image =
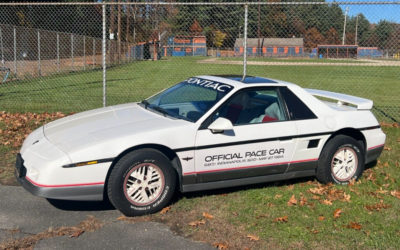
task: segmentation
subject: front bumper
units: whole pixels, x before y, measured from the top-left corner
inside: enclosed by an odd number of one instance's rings
[[[98,201],[104,200],[103,199],[104,184],[82,185],[75,185],[77,186],[70,185],[58,186],[42,185],[35,183],[26,176],[26,170],[21,157],[18,153],[15,168],[14,175],[16,179],[21,185],[27,191],[36,196],[50,199],[71,200]]]

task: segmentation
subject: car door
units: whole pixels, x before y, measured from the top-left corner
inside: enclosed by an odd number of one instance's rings
[[[195,144],[195,159],[196,181],[200,183],[251,177],[265,175],[280,174],[286,171],[291,160],[296,146],[297,131],[295,122],[289,120],[285,105],[281,98],[277,87],[258,87],[241,90],[236,93],[224,103],[205,121],[197,132]],[[213,133],[207,126],[221,117],[229,120],[233,124],[233,129],[224,131],[220,133]]]

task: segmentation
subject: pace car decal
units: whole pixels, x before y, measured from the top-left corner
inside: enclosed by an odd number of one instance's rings
[[[186,83],[197,85],[206,88],[211,88],[216,90],[220,92],[224,92],[228,93],[232,88],[232,86],[225,84],[224,84],[217,82],[212,81],[199,78],[190,78],[182,82],[188,82]]]
[[[204,166],[207,167],[221,165],[233,164],[240,163],[248,162],[263,161],[284,158],[285,150],[284,148],[275,148],[277,149],[262,150],[256,151],[252,151],[233,153],[205,156],[205,162]]]

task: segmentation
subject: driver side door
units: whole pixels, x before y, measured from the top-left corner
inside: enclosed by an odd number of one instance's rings
[[[195,143],[195,166],[197,183],[202,183],[252,177],[265,175],[280,174],[286,171],[291,160],[296,146],[297,131],[295,122],[289,120],[284,103],[280,95],[277,87],[263,87],[261,88],[249,88],[237,92],[210,116],[197,132]],[[220,117],[227,119],[232,123],[234,129],[224,131],[220,133],[214,133],[207,126]]]

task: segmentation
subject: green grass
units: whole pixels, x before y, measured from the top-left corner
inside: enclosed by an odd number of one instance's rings
[[[268,66],[249,65],[247,71],[249,75],[263,76],[292,82],[304,87],[321,89],[355,95],[373,100],[376,107],[392,117],[400,120],[400,71],[398,67],[377,67],[349,66]],[[90,71],[67,74],[56,75],[33,79],[8,82],[0,85],[0,110],[12,112],[26,112],[61,111],[67,113],[72,111],[77,112],[102,107],[102,98],[103,90],[102,71]],[[241,74],[243,70],[243,65],[233,65],[198,63],[198,61],[206,58],[193,57],[186,58],[170,58],[158,61],[144,61],[111,68],[107,70],[107,105],[113,105],[141,100],[190,76],[205,74]],[[389,120],[381,112],[373,110],[380,120]]]
[[[314,58],[308,58],[310,59],[302,58],[297,59],[295,58],[266,58],[252,57],[248,57],[248,61],[270,62],[283,62],[294,63],[298,62],[315,63],[333,63],[331,64],[340,63],[353,63],[357,64],[370,63],[368,62],[355,60],[353,59],[347,59],[349,60],[343,59],[328,59],[324,58],[320,59]],[[243,57],[221,57],[217,59],[219,60],[224,61],[243,61]]]

